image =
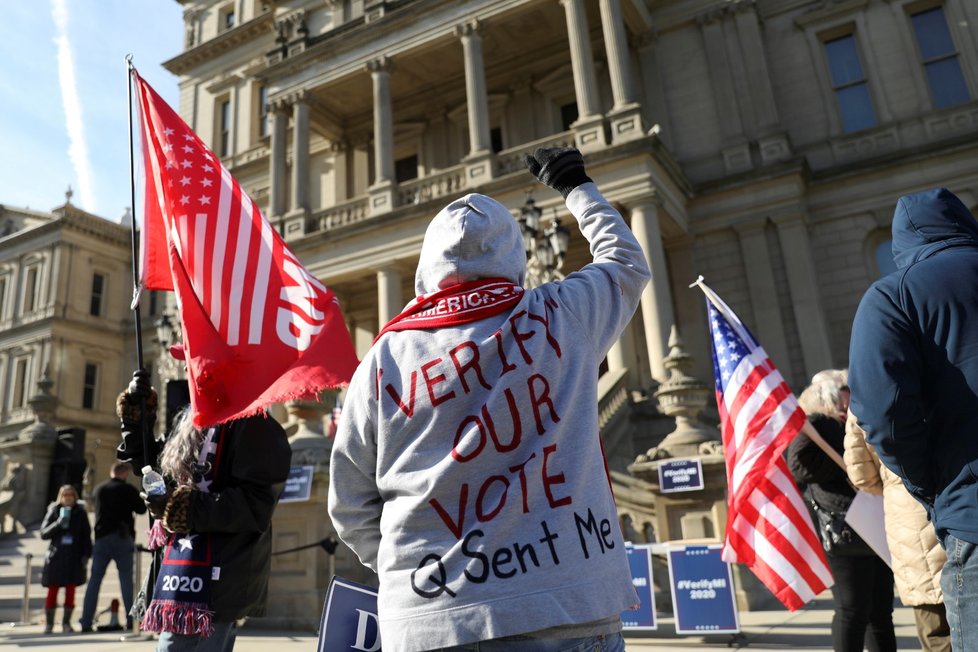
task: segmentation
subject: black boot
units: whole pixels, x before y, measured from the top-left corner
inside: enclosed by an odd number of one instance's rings
[[[50,634],[53,632],[55,609],[51,608],[49,609],[45,608],[45,625],[44,634]]]
[[[64,607],[63,612],[62,631],[65,633],[74,633],[75,631],[71,626],[71,616],[73,612],[74,607]]]

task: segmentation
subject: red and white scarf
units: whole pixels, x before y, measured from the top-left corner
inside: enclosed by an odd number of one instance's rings
[[[480,279],[451,286],[432,294],[419,296],[381,329],[374,342],[388,332],[416,329],[430,329],[460,325],[480,320],[499,313],[516,305],[522,299],[524,288],[502,278]]]

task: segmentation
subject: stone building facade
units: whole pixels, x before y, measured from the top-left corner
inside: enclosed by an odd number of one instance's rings
[[[25,445],[23,432],[39,418],[31,402],[39,392],[53,396],[45,408],[44,421],[53,428],[79,428],[85,430],[84,460],[88,463],[83,493],[108,476],[120,434],[115,412],[115,398],[135,367],[133,318],[129,306],[132,284],[130,227],[86,212],[72,205],[69,191],[67,202],[49,212],[0,206],[0,442],[1,464],[18,460],[19,439]],[[151,319],[155,301],[148,301],[143,308],[146,319]]]
[[[668,331],[675,322],[696,359],[695,376],[711,377],[702,296],[687,287],[700,273],[747,322],[796,390],[818,369],[846,365],[849,325],[861,294],[887,264],[887,230],[897,196],[937,185],[949,186],[971,207],[978,201],[978,159],[974,156],[978,126],[978,5],[964,0],[221,0],[182,0],[186,30],[185,50],[164,65],[180,78],[180,113],[217,153],[311,270],[339,294],[361,353],[382,324],[413,296],[413,272],[426,222],[452,197],[472,190],[493,195],[517,213],[530,191],[546,218],[565,211],[556,194],[534,184],[518,163],[521,154],[538,146],[576,143],[586,154],[589,173],[621,208],[646,248],[655,276],[634,322],[606,362],[610,371],[621,370],[631,390],[645,391],[663,379]],[[572,237],[565,272],[588,259],[583,239]]]

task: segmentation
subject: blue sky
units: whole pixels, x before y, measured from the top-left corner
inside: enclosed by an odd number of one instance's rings
[[[174,0],[19,0],[4,3],[4,17],[0,26],[0,204],[47,211],[64,203],[66,189],[71,185],[74,205],[108,219],[118,220],[130,204],[127,80],[124,56],[130,53],[140,74],[175,108],[178,100],[177,78],[159,65],[182,51],[183,26],[181,5]]]

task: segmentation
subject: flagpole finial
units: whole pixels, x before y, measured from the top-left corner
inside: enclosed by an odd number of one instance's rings
[[[132,62],[133,62],[133,53],[129,53],[125,55],[124,59],[129,69],[133,69],[134,67]]]
[[[697,279],[687,287],[691,288],[702,285],[705,279],[702,275],[699,275]]]

